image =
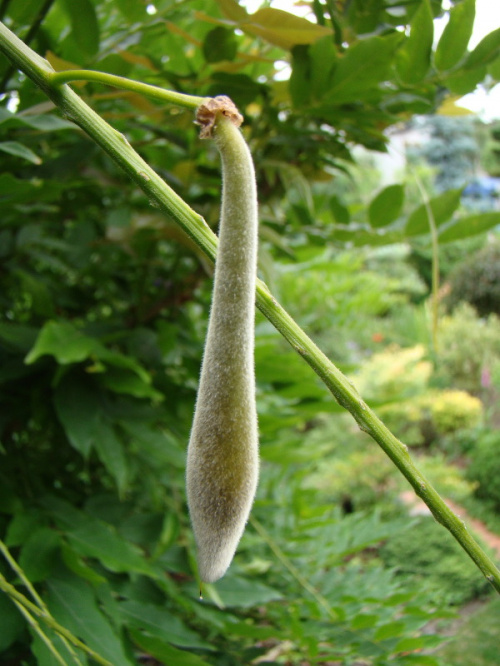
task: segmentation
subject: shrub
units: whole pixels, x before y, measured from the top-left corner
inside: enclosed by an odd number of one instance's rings
[[[422,517],[411,528],[411,539],[406,530],[383,545],[379,552],[379,556],[388,567],[395,568],[399,575],[420,579],[423,585],[429,592],[434,594],[437,601],[454,605],[459,605],[484,594],[488,591],[489,585],[485,579],[480,579],[457,543],[450,539],[443,539],[443,528],[434,522],[432,517]]]
[[[495,509],[500,509],[500,432],[496,431],[486,431],[478,441],[476,445],[472,450],[470,454],[470,463],[467,473],[469,479],[477,483],[475,494],[478,498],[486,500],[493,505]]]
[[[396,345],[391,345],[384,350],[375,354],[365,362],[354,378],[354,383],[360,392],[369,402],[380,403],[403,400],[421,394],[426,388],[433,368],[429,361],[424,360],[425,350],[422,344],[409,348],[400,348]]]
[[[484,235],[471,237],[453,242],[440,245],[439,250],[439,260],[440,274],[443,279],[447,279],[450,274],[452,274],[457,265],[479,249],[483,247],[484,243]],[[432,248],[429,241],[416,238],[412,241],[412,245],[409,257],[409,262],[417,271],[420,277],[430,290],[432,286]]]
[[[464,391],[458,390],[447,390],[436,394],[430,402],[430,410],[433,424],[438,435],[447,435],[462,430],[472,428],[478,424],[481,419],[483,412],[483,407],[480,400]]]
[[[477,426],[483,416],[483,406],[480,400],[464,391],[446,390],[442,391],[432,390],[406,400],[390,403],[381,407],[379,411],[387,425],[391,429],[408,444],[413,446],[430,445],[436,440],[440,441],[451,435],[455,435],[462,431],[467,431]]]
[[[454,310],[453,314],[445,317],[440,321],[439,350],[436,360],[436,370],[434,374],[435,381],[442,386],[466,391],[475,395],[482,393],[486,387],[484,379],[485,372],[491,374],[496,366],[500,361],[500,319],[494,315],[490,315],[487,319],[480,319],[471,306],[463,303]]]
[[[500,315],[500,243],[488,245],[475,253],[457,266],[450,276],[451,291],[448,297],[448,305],[452,308],[462,301],[470,303],[476,310],[480,316],[486,316],[492,313]]]
[[[337,456],[320,464],[317,473],[311,475],[309,479],[305,482],[305,486],[317,489],[332,502],[341,504],[345,513],[364,510],[374,506],[379,506],[393,494],[397,486],[394,479],[394,469],[389,460],[380,450],[373,448],[366,450],[355,450],[344,456]]]
[[[404,350],[393,344],[383,351],[374,355],[367,361],[356,375],[354,382],[364,397],[373,404],[379,404],[378,411],[389,428],[411,445],[428,445],[436,439],[455,433],[461,430],[474,428],[482,418],[483,406],[479,399],[462,390],[429,390],[432,368],[431,363],[424,359],[425,349],[421,344]]]

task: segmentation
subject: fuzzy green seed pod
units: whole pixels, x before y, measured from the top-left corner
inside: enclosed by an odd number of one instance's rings
[[[248,518],[255,494],[258,476],[258,439],[254,366],[254,316],[257,251],[257,195],[252,157],[238,127],[242,119],[231,101],[226,96],[209,100],[199,108],[197,119],[202,126],[200,137],[213,136],[222,159],[223,185],[218,254],[216,260],[212,303],[193,424],[188,449],[186,474],[188,503],[196,542],[200,579],[206,582],[214,582],[223,576],[230,564]]]

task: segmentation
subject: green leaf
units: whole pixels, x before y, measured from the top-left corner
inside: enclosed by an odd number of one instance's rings
[[[0,124],[6,124],[9,126],[27,126],[42,131],[58,131],[64,129],[75,129],[75,124],[51,114],[35,115],[21,115],[9,112],[5,109],[0,109]]]
[[[238,47],[236,37],[233,31],[220,26],[218,26],[207,33],[203,45],[203,52],[206,62],[213,63],[223,61],[233,61],[236,55]]]
[[[401,621],[395,621],[385,624],[378,628],[373,638],[377,641],[382,641],[399,637],[406,631],[406,624]]]
[[[486,66],[483,66],[468,70],[462,68],[455,74],[449,76],[444,79],[444,83],[448,87],[450,91],[458,95],[464,95],[475,90],[478,84],[483,81],[486,75]]]
[[[75,635],[84,641],[93,649],[113,664],[133,666],[133,662],[129,658],[125,651],[123,644],[106,617],[100,610],[90,584],[69,574],[61,573],[60,577],[47,581],[48,594],[46,599],[49,609],[56,619]]]
[[[9,17],[19,24],[21,25],[33,22],[44,3],[44,0],[13,0],[9,3],[8,10]]]
[[[147,377],[148,381],[144,381],[144,378],[131,373],[131,371],[114,368],[109,370],[101,376],[101,382],[103,386],[117,393],[126,394],[141,398],[149,398],[160,402],[164,399],[164,395],[150,386],[150,379],[149,374]]]
[[[300,45],[292,48],[292,71],[289,82],[290,95],[294,106],[300,107],[309,103],[311,91],[309,86],[310,72],[310,65],[309,50],[306,46]]]
[[[78,363],[88,358],[95,353],[99,343],[94,339],[83,334],[72,326],[69,322],[63,321],[48,321],[41,330],[35,344],[24,361],[28,364],[33,363],[41,357],[45,355],[52,355],[60,364],[65,365],[72,363]]]
[[[321,99],[330,86],[330,82],[337,60],[337,51],[331,37],[327,36],[316,41],[309,49],[311,71],[309,84],[313,98]]]
[[[232,21],[236,21],[237,22],[242,21],[248,18],[248,14],[246,10],[235,0],[216,0],[216,1],[224,15]]]
[[[102,410],[102,397],[96,387],[84,377],[78,379],[71,375],[67,375],[60,383],[55,392],[55,404],[57,413],[70,442],[84,457],[88,457],[91,449],[95,448],[100,459],[108,471],[115,480],[120,493],[125,491],[128,480],[128,465],[123,445],[112,426],[105,421],[105,416]]]
[[[36,339],[38,333],[38,329],[27,325],[4,322],[0,322],[0,340],[15,350],[25,354],[33,345]]]
[[[128,469],[127,459],[123,445],[112,426],[102,420],[99,420],[96,428],[94,445],[100,459],[112,477],[115,479],[120,496],[122,496],[127,487],[129,474]]]
[[[357,247],[368,246],[377,247],[387,245],[394,243],[399,243],[404,241],[404,235],[399,231],[390,231],[386,232],[383,230],[375,232],[363,229],[340,228],[336,228],[333,235],[335,241],[346,243],[350,243]]]
[[[159,557],[171,546],[175,543],[179,535],[180,529],[180,524],[179,517],[172,512],[167,512],[164,517],[161,532],[152,555],[153,559],[157,559]]]
[[[48,321],[41,330],[32,348],[24,360],[28,364],[32,364],[44,355],[51,355],[62,365],[78,363],[88,359],[99,360],[114,367],[102,375],[102,384],[117,392],[131,394],[137,397],[147,397],[157,400],[163,400],[163,395],[151,387],[151,377],[135,358],[109,350],[96,339],[84,334],[67,321]]]
[[[246,608],[282,599],[282,595],[279,591],[261,583],[249,579],[241,578],[233,575],[229,575],[217,582],[217,591],[225,606],[229,607]]]
[[[42,317],[47,318],[52,316],[54,312],[54,308],[50,291],[46,283],[40,280],[39,276],[21,269],[18,269],[12,272],[21,283],[26,293],[31,297],[33,312]],[[21,239],[21,232],[18,236],[18,247]],[[25,226],[23,230],[28,227]]]
[[[473,215],[460,219],[456,222],[442,231],[439,236],[440,242],[444,243],[470,237],[482,233],[500,225],[500,212],[493,212]]]
[[[460,61],[466,50],[472,33],[475,15],[475,0],[461,0],[463,1],[456,5],[449,11],[449,20],[442,34],[437,46],[434,58],[436,68],[441,71],[446,71],[453,67]]]
[[[28,578],[32,582],[38,582],[46,579],[50,574],[56,562],[56,555],[60,546],[60,537],[55,531],[46,527],[41,527],[33,532],[26,540],[21,549],[19,563]]]
[[[500,27],[484,37],[481,41],[470,54],[464,65],[464,69],[472,69],[486,65],[495,59],[500,55]]]
[[[403,656],[398,658],[398,663],[402,666],[442,666],[442,662],[439,662],[434,658],[430,656],[421,654],[407,654]]]
[[[330,209],[333,215],[335,221],[339,224],[348,225],[350,222],[350,214],[348,209],[340,200],[336,195],[335,195],[330,198],[329,203]]]
[[[333,104],[339,104],[356,101],[364,98],[369,91],[388,78],[393,59],[394,52],[401,39],[399,34],[385,37],[374,37],[360,41],[352,46],[339,58],[337,66],[334,71],[330,88],[326,91],[323,100]]]
[[[42,623],[40,623],[42,629],[45,635],[63,659],[65,664],[70,665],[76,664],[73,654],[77,654],[81,664],[86,666],[88,663],[87,659],[83,652],[76,648],[72,648],[73,653],[69,650],[68,645],[63,642],[60,636]],[[36,658],[36,662],[37,666],[61,666],[61,662],[57,659],[41,637],[31,628],[30,633],[34,636],[30,646],[31,652]]]
[[[430,68],[431,60],[434,27],[433,22],[433,16],[429,0],[421,0],[420,6],[414,15],[410,27],[410,34],[403,44],[397,55],[396,67],[400,80],[407,84],[416,84],[423,80]]]
[[[351,624],[352,630],[360,630],[374,627],[379,621],[379,616],[375,614],[371,613],[358,613],[353,619]]]
[[[163,607],[154,604],[130,600],[120,603],[120,610],[127,624],[151,635],[180,647],[211,649],[211,645],[183,623],[181,619],[175,616]]]
[[[23,632],[25,624],[24,620],[20,613],[8,596],[2,592],[0,595],[0,616],[1,620],[0,643],[0,653],[4,653],[21,635]]]
[[[280,631],[274,626],[265,626],[255,623],[249,624],[251,623],[244,621],[236,623],[233,619],[225,624],[225,631],[232,636],[239,636],[248,638],[252,638],[260,640],[271,639],[283,641],[287,639],[287,631],[285,627]]]
[[[0,175],[0,195],[3,204],[9,201],[25,201],[27,197],[32,197],[37,191],[38,185],[34,184],[27,180],[23,180],[16,178],[9,173],[4,173]]]
[[[24,511],[14,516],[8,526],[5,542],[8,547],[17,546],[22,544],[27,540],[29,536],[40,524],[40,514],[36,511]]]
[[[210,94],[214,95],[218,95],[222,92],[227,95],[239,106],[243,108],[255,100],[262,90],[259,83],[247,75],[242,73],[236,74],[220,71],[220,72],[215,71],[212,76],[213,85],[210,88]]]
[[[83,514],[78,524],[74,527],[68,526],[66,535],[68,540],[76,552],[84,556],[96,558],[104,567],[113,572],[135,572],[153,576],[153,571],[140,548],[124,540],[113,527],[101,521],[95,520]]]
[[[488,65],[488,70],[487,70],[490,75],[496,81],[500,81],[500,56],[493,61]]]
[[[266,7],[260,9],[253,14],[240,21],[239,26],[242,30],[262,38],[274,45],[284,49],[289,50],[298,45],[311,44],[325,35],[332,35],[332,29],[315,24],[306,19],[280,9]]]
[[[99,345],[97,352],[97,358],[108,365],[115,366],[116,368],[129,370],[136,374],[141,381],[146,384],[151,384],[151,376],[140,364],[133,356],[126,356],[122,353],[111,351]]]
[[[420,650],[425,646],[425,641],[423,637],[406,637],[399,641],[395,647],[395,651],[400,652],[408,652]]]
[[[61,549],[62,559],[68,569],[74,573],[80,578],[96,585],[106,582],[106,578],[99,574],[85,562],[84,558],[80,557],[75,550],[67,545],[63,545]]]
[[[137,0],[116,0],[116,5],[125,20],[137,22],[143,21],[147,19],[146,4],[141,2],[137,2]],[[109,72],[109,68],[104,68],[100,70]]]
[[[12,141],[5,141],[0,143],[0,151],[16,156],[38,165],[42,163],[41,158],[36,155],[33,151],[22,144]]]
[[[131,630],[130,635],[135,644],[148,654],[165,664],[174,664],[177,666],[209,666],[209,663],[194,654],[174,647],[158,637],[148,635],[136,630]]]
[[[433,214],[434,221],[437,227],[448,221],[459,206],[463,187],[459,189],[450,190],[429,200],[429,205]],[[430,233],[430,224],[426,205],[422,204],[409,216],[405,230],[406,236],[413,236]]]
[[[75,40],[77,46],[85,56],[90,57],[94,56],[99,50],[99,26],[94,6],[91,0],[78,0],[78,3],[71,0],[64,0],[64,6],[71,20],[72,34]]]
[[[55,390],[54,401],[57,414],[60,421],[72,446],[85,457],[87,457],[98,436],[98,429],[101,417],[102,397],[94,384],[83,377],[76,377],[70,374],[64,377]]]
[[[371,202],[369,206],[368,212],[370,224],[373,228],[378,228],[386,226],[392,223],[400,215],[404,200],[404,185],[395,184],[387,187],[377,194]]]

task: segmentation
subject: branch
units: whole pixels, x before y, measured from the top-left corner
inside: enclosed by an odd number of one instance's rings
[[[195,110],[201,105],[205,98],[201,97],[188,95],[168,90],[155,86],[131,80],[127,78],[101,72],[88,70],[65,70],[53,74],[50,80],[53,85],[59,85],[73,81],[92,81],[106,85],[139,93],[149,97],[172,103]]]
[[[449,507],[413,463],[406,446],[397,439],[363,401],[353,386],[332,362],[327,358],[276,300],[263,282],[257,280],[257,305],[261,311],[318,375],[340,405],[350,412],[362,430],[369,434],[390,458],[413,487],[416,493],[427,505],[437,521],[447,528],[496,590],[500,593],[500,572],[495,565],[469,533],[464,523]],[[0,50],[20,69],[40,87],[59,108],[64,116],[78,125],[118,164],[158,207],[171,216],[192,239],[206,256],[214,262],[217,249],[217,238],[200,215],[195,212],[178,196],[132,148],[125,137],[111,127],[67,86],[58,84],[62,79],[61,75],[55,73],[47,62],[23,43],[0,22]]]
[[[61,637],[76,647],[82,650],[98,663],[102,666],[114,666],[109,661],[102,657],[72,634],[70,631],[56,621],[49,612],[42,609],[30,601],[0,574],[0,590],[6,593],[15,604],[25,609],[29,614],[38,618],[41,620]]]

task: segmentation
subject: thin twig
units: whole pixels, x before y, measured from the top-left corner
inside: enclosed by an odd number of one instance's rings
[[[114,666],[113,664],[94,651],[75,636],[67,629],[61,625],[49,614],[45,611],[41,609],[30,601],[0,574],[0,589],[11,598],[12,601],[20,604],[30,613],[39,618],[48,626],[62,637],[68,640],[71,644],[87,653],[93,659],[102,666]]]
[[[431,299],[432,317],[432,342],[434,353],[438,353],[438,334],[439,312],[439,286],[440,280],[439,257],[439,244],[437,227],[432,207],[424,187],[416,172],[414,175],[416,183],[421,195],[426,212],[430,231],[432,252],[432,295]]]
[[[276,557],[295,579],[323,608],[333,621],[338,621],[338,615],[332,609],[328,601],[315,587],[310,584],[280,548],[257,519],[251,516],[249,521],[259,535],[268,545]]]
[[[65,70],[52,74],[50,82],[54,85],[61,85],[75,81],[86,81],[95,82],[121,89],[128,90],[142,94],[146,96],[182,106],[186,108],[195,109],[203,102],[205,98],[171,91],[155,86],[136,81],[119,76],[91,70]]]
[[[24,617],[27,622],[38,635],[59,664],[63,666],[67,666],[66,662],[61,655],[48,636],[43,631],[37,621],[19,601],[12,599],[13,602]],[[81,662],[79,660],[75,662],[81,666]]]
[[[12,569],[17,575],[29,592],[39,608],[47,614],[50,614],[46,605],[35,589],[23,570],[13,557],[4,542],[0,539],[0,551]],[[60,638],[77,663],[80,663],[72,647],[62,635]]]

